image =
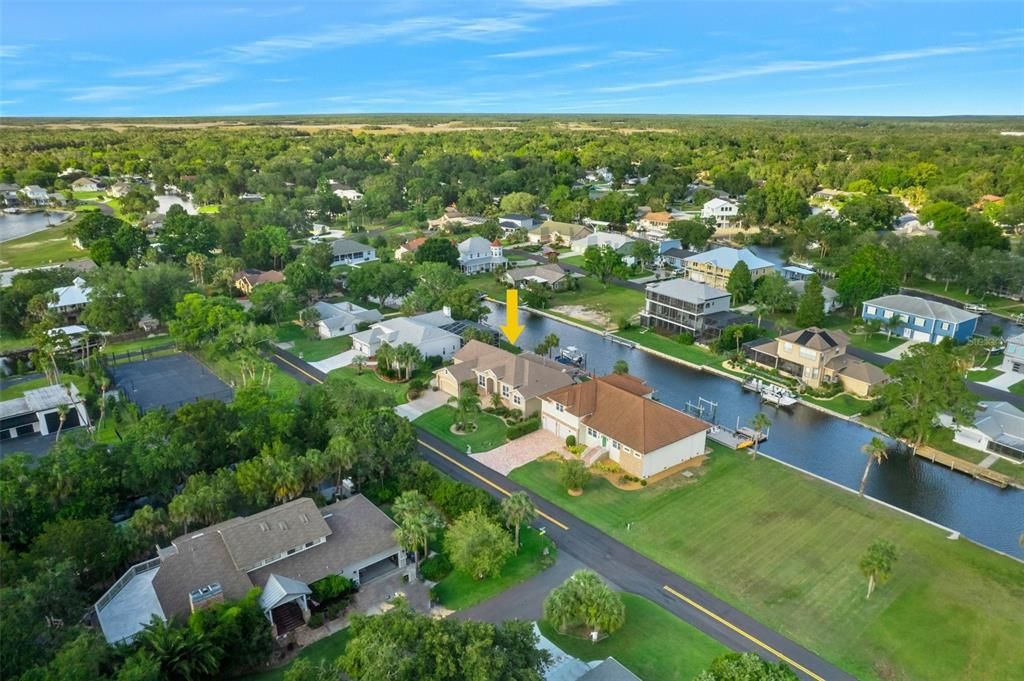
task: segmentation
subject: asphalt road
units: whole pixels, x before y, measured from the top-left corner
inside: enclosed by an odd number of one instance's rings
[[[516,491],[526,491],[536,504],[539,517],[534,526],[544,531],[556,544],[560,552],[593,569],[623,590],[640,595],[658,604],[733,650],[754,652],[769,660],[784,660],[804,679],[819,681],[853,681],[855,677],[837,668],[814,653],[787,638],[578,518],[537,497],[514,482],[456,451],[453,447],[425,432],[417,429],[420,456],[438,469],[453,478],[483,489],[499,499]],[[299,380],[309,384],[322,383],[326,376],[290,353],[274,349],[270,360]]]

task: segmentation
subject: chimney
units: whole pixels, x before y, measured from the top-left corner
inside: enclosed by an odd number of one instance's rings
[[[190,592],[189,596],[191,612],[207,608],[219,603],[223,603],[225,599],[222,587],[219,583],[212,583]]]
[[[448,305],[444,305],[442,309],[442,314],[450,319],[452,315],[451,311],[451,307]]]

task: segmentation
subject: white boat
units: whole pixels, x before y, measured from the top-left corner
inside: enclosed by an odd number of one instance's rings
[[[760,392],[761,400],[780,407],[789,407],[795,405],[798,401],[796,395],[791,391],[783,387],[768,383],[764,383]]]
[[[568,346],[560,350],[559,356],[556,359],[558,362],[575,366],[584,366],[586,359],[586,355],[574,346]]]

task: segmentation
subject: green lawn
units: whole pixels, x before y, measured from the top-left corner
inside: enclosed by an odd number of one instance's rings
[[[571,255],[573,256],[561,257],[557,260],[560,264],[564,264],[571,265],[582,268],[585,263],[585,257],[582,255]]]
[[[361,374],[354,368],[350,366],[337,369],[330,372],[331,375],[341,375],[366,388],[391,394],[397,404],[402,404],[408,401],[406,394],[409,388],[409,383],[393,383],[382,380],[372,368],[364,369]],[[430,373],[422,370],[415,373],[416,377],[428,378]]]
[[[220,212],[220,205],[216,204],[205,206],[199,206],[197,209],[198,213],[203,214],[216,214]]]
[[[635,327],[623,331],[619,331],[615,335],[661,353],[698,365],[720,365],[724,358],[696,345],[685,345],[672,339],[643,328]]]
[[[507,439],[506,434],[507,428],[504,422],[499,418],[490,414],[482,413],[478,414],[476,430],[466,435],[456,435],[449,430],[456,420],[456,410],[450,406],[442,406],[419,417],[413,423],[464,452],[470,447],[474,453],[488,451],[505,443]]]
[[[140,339],[116,343],[105,346],[103,352],[106,354],[120,354],[131,351],[136,351],[174,343],[174,339],[170,335],[164,334],[163,335],[148,337]]]
[[[326,339],[310,338],[301,327],[294,323],[286,322],[275,326],[275,340],[279,342],[289,342],[293,344],[289,351],[307,361],[314,362],[322,360],[350,349],[352,345],[352,340],[350,336],[342,336]]]
[[[969,370],[966,376],[967,380],[977,382],[984,382],[989,381],[998,377],[1004,373],[994,368],[981,368],[983,369]]]
[[[75,200],[84,201],[100,199],[98,198],[105,196],[105,191],[73,191],[72,195]]]
[[[0,401],[4,401],[20,397],[27,391],[44,387],[50,384],[45,376],[25,381],[0,389]],[[85,378],[77,375],[67,374],[62,374],[61,380],[70,380],[80,391],[84,390],[86,386],[86,382]]]
[[[1024,312],[1024,302],[1019,302],[996,296],[988,295],[982,296],[972,292],[968,294],[962,285],[952,282],[947,288],[944,283],[921,279],[913,282],[910,288],[928,292],[965,303],[978,303],[986,305],[990,311],[1011,315]]]
[[[613,657],[645,681],[690,681],[706,668],[714,658],[729,652],[727,648],[699,630],[652,602],[635,594],[623,593],[622,597],[626,608],[626,624],[607,638],[595,644],[577,637],[559,634],[547,621],[540,621],[539,626],[543,635],[568,654],[587,661],[600,660]]]
[[[608,317],[611,325],[617,325],[619,318],[624,316],[633,317],[643,309],[645,292],[611,284],[603,285],[596,279],[587,277],[577,280],[579,286],[578,290],[555,293],[550,303],[551,307],[566,305],[577,305],[603,314]]]
[[[296,659],[301,658],[309,661],[316,665],[322,662],[332,663],[339,657],[343,655],[350,636],[349,629],[345,628],[314,643],[305,648],[297,655]],[[241,677],[245,681],[283,681],[285,671],[289,668],[290,664],[273,670]]]
[[[558,464],[542,460],[514,470],[510,477],[813,650],[861,679],[1007,679],[1024,667],[1024,648],[1018,641],[1024,622],[1024,571],[1018,563],[967,541],[949,541],[943,531],[772,462],[717,448],[705,473],[689,483],[675,477],[639,491],[624,492],[599,477],[590,483],[581,497],[569,497],[558,480]],[[891,579],[868,601],[858,562],[868,545],[880,537],[895,543],[900,557]]]
[[[5,335],[0,336],[0,352],[4,353],[22,349],[32,347],[34,343],[31,338],[26,336],[18,337],[13,337]]]
[[[991,470],[1010,476],[1020,483],[1024,483],[1024,464],[1016,464],[1001,458],[991,466]]]
[[[861,334],[847,333],[851,345],[876,353],[881,354],[893,349],[907,342],[907,339],[894,335],[888,338],[886,333],[884,331],[874,334]]]
[[[1024,378],[1009,387],[1009,392],[1018,395],[1024,395]]]
[[[80,259],[86,256],[87,252],[76,249],[66,234],[71,223],[66,222],[62,224],[20,238],[5,242],[2,247],[2,256],[0,256],[0,264],[13,268],[28,268]]]
[[[225,356],[215,355],[208,351],[200,351],[197,355],[211,371],[227,384],[236,390],[242,385],[241,362],[247,359],[251,361],[254,357],[245,353],[237,353],[231,356]],[[304,389],[305,385],[286,373],[275,364],[266,362],[270,369],[270,376],[269,391],[275,395],[293,399],[297,399],[299,395]]]
[[[800,398],[806,401],[826,408],[847,416],[854,416],[862,412],[871,404],[871,400],[864,400],[845,393],[842,393],[834,397],[826,399],[804,395]]]
[[[556,548],[552,541],[532,528],[524,528],[521,537],[522,545],[518,554],[511,557],[505,565],[499,575],[493,578],[477,580],[459,570],[455,570],[437,584],[432,590],[433,598],[446,608],[454,610],[463,610],[495,596],[513,586],[525,581],[553,564],[555,560]],[[548,556],[543,555],[544,548],[548,548]]]

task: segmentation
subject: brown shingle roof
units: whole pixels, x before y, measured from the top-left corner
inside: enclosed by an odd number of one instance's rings
[[[239,518],[218,530],[236,567],[241,570],[250,568],[260,561],[277,555],[289,549],[330,534],[330,529],[312,500],[304,497],[244,518]]]
[[[556,390],[544,395],[543,399],[561,403],[569,413],[579,417],[584,424],[622,443],[641,454],[646,454],[710,428],[708,423],[687,415],[644,396],[652,392],[641,380],[628,377],[611,375]]]
[[[254,586],[246,574],[236,568],[219,533],[207,528],[192,535],[180,537],[172,542],[177,552],[163,557],[152,584],[165,616],[169,618],[177,616],[187,617],[191,610],[189,595],[191,591],[216,583],[221,585],[227,600],[239,600]]]
[[[662,211],[658,212],[649,212],[642,218],[648,222],[663,223],[667,224],[672,221],[672,214],[666,211]]]
[[[828,362],[826,366],[837,373],[870,385],[874,385],[885,382],[888,378],[882,369],[865,361],[846,355],[841,355]]]
[[[498,379],[513,386],[526,400],[571,384],[573,380],[561,364],[541,357],[532,353],[515,354],[473,339],[454,355],[455,364],[446,368],[459,382],[473,378],[474,371],[481,372],[490,371]]]

